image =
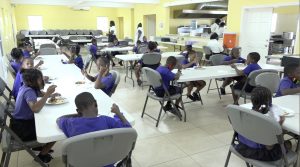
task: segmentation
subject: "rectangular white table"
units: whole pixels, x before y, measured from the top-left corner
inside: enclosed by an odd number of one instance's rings
[[[156,41],[160,44],[173,45],[174,49],[174,53],[176,49],[176,46],[179,46],[180,47],[179,50],[181,50],[181,47],[182,47],[186,45],[182,43],[168,42]],[[204,47],[200,46],[193,45],[193,48],[201,49]]]
[[[114,47],[107,47],[100,50],[104,52],[121,51],[132,51],[133,50],[133,46],[129,46],[123,47],[116,46]],[[161,46],[157,46],[158,49],[167,49],[167,47]]]
[[[68,39],[72,36],[81,37],[88,37],[92,38],[94,36],[90,35],[62,35],[64,36],[59,36],[63,39]]]
[[[45,55],[41,56],[38,56],[43,58],[44,64],[42,65],[42,69],[43,75],[56,78],[56,79],[49,81],[56,85],[57,85],[56,92],[60,93],[63,97],[67,98],[68,102],[64,104],[58,105],[45,105],[42,110],[38,113],[34,113],[35,119],[37,141],[41,143],[46,143],[66,139],[66,137],[62,131],[58,127],[56,123],[57,118],[64,115],[69,114],[76,114],[76,107],[74,102],[75,96],[82,92],[88,92],[92,93],[98,104],[98,110],[100,115],[114,116],[111,112],[111,107],[113,103],[117,103],[102,91],[98,89],[94,89],[94,83],[89,82],[88,80],[83,77],[79,68],[73,64],[63,64],[60,59],[68,59],[63,55]],[[130,115],[119,105],[121,111],[132,125],[134,124],[134,118]],[[77,85],[76,86],[75,82],[84,80],[87,84]]]
[[[33,40],[34,42],[35,49],[38,49],[39,50],[41,45],[44,44],[54,44],[55,45],[57,50],[59,50],[59,46],[53,41],[49,39],[35,39]]]
[[[78,39],[74,40],[71,40],[71,42],[78,43],[91,43],[92,39]]]
[[[128,62],[131,61],[136,61],[141,59],[143,55],[144,54],[125,54],[123,55],[116,55],[115,57],[121,60],[125,61],[126,65],[125,64],[126,70],[125,81],[126,83],[126,78],[131,79],[133,83],[133,88],[134,86],[134,82],[132,74],[133,72],[132,73],[133,68],[130,68],[131,73],[130,77],[128,73],[129,67]],[[179,54],[181,53],[179,52],[165,52],[161,53],[162,58],[166,58],[170,56],[173,56],[177,58],[181,58],[184,56]]]

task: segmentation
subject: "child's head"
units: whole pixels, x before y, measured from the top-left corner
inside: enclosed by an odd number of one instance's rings
[[[13,48],[11,51],[11,57],[15,60],[22,61],[23,55],[23,53],[21,49],[17,48]]]
[[[92,42],[93,45],[96,45],[97,43],[97,41],[94,37],[91,42]]]
[[[140,46],[142,43],[140,40],[137,40],[137,46]]]
[[[24,43],[24,50],[31,52],[33,51],[32,45],[29,43]]]
[[[270,107],[271,107],[272,103],[272,95],[271,91],[268,88],[264,87],[259,87],[261,86],[254,88],[251,93],[251,101],[253,106],[252,107],[253,110],[260,112],[264,114],[268,112]]]
[[[155,42],[151,41],[148,43],[148,48],[150,51],[151,52],[155,50],[156,48],[157,50],[157,44]]]
[[[219,27],[225,27],[226,23],[225,25],[225,22],[221,22],[219,25]]]
[[[115,26],[115,22],[114,21],[110,21],[110,27]]]
[[[218,40],[219,38],[218,34],[217,33],[213,33],[210,37],[211,40],[215,39]]]
[[[24,69],[32,69],[34,66],[34,62],[32,58],[24,58],[22,62],[22,64],[21,68]]]
[[[72,46],[71,49],[71,55],[79,55],[80,51],[80,46],[78,45],[74,46]]]
[[[193,45],[189,44],[185,46],[187,52],[188,50],[188,52],[192,51],[192,46]]]
[[[87,92],[83,92],[79,94],[78,94],[75,99],[75,104],[77,108],[77,111],[80,116],[91,116],[96,117],[98,114],[97,102],[96,101],[91,93]]]
[[[22,70],[22,75],[23,83],[27,86],[32,88],[36,90],[40,90],[44,88],[44,82],[42,72],[36,69],[26,69]]]
[[[233,59],[238,59],[240,56],[240,47],[234,47],[231,51],[230,53],[231,57],[235,58]]]
[[[145,36],[143,36],[143,42],[147,42],[147,37]]]
[[[215,21],[215,23],[219,25],[221,21],[218,17]]]
[[[289,63],[291,64],[287,64],[284,68],[284,75],[286,76],[294,79],[294,78],[298,80],[300,80],[300,65],[296,63]]]
[[[105,57],[99,57],[97,60],[97,64],[98,70],[105,68],[105,69],[109,69],[110,63],[109,59]]]
[[[256,63],[260,60],[260,54],[257,52],[252,52],[248,54],[247,59],[247,64]]]
[[[138,23],[138,24],[137,28],[142,27],[142,23]]]
[[[166,66],[171,70],[173,70],[177,63],[177,59],[173,56],[169,56],[166,61]]]

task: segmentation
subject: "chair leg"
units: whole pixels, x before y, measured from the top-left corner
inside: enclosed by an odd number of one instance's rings
[[[164,100],[161,104],[160,112],[159,113],[156,125],[157,128],[158,126],[160,119],[163,107],[164,104]]]
[[[146,104],[147,106],[148,97],[147,95],[143,109],[143,111],[141,117],[143,118],[145,112]]]
[[[251,167],[249,163],[247,162],[245,162],[247,166],[247,167]]]
[[[209,92],[212,80],[211,78],[209,84],[207,91],[207,95],[208,93]]]
[[[227,167],[231,156],[231,151],[228,151],[228,153],[224,167]]]
[[[181,99],[181,103],[182,109],[184,113],[184,122],[186,122],[186,111],[185,110],[183,101]],[[202,104],[202,99],[201,102]],[[180,111],[179,110],[179,112],[180,112]]]
[[[217,80],[215,78],[215,81],[217,89],[219,96],[220,100],[221,99],[221,95],[220,91]]]
[[[5,159],[3,167],[8,167],[9,165],[10,160],[11,152],[7,152],[9,153],[6,153]]]
[[[200,93],[199,91],[198,95],[200,99],[199,99],[201,103],[201,105],[203,105],[203,101]]]
[[[0,166],[2,167],[5,161],[6,157],[6,153],[4,151],[2,154]]]

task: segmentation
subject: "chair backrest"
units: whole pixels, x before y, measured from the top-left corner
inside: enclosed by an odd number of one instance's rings
[[[89,30],[83,30],[84,35],[90,35],[91,33],[91,31]]]
[[[29,31],[29,34],[32,35],[38,35],[38,31]]]
[[[110,72],[112,75],[114,79],[114,85],[110,93],[110,97],[114,92],[115,94],[115,91],[120,81],[120,76],[119,72],[112,70]]]
[[[226,57],[222,54],[215,54],[211,56],[210,56],[209,60],[210,60],[213,66],[222,65],[224,61],[224,57]]]
[[[48,33],[44,30],[40,30],[42,31],[38,31],[38,35],[46,35]]]
[[[279,143],[279,139],[280,135],[282,138],[282,129],[279,123],[274,119],[261,113],[235,105],[230,105],[228,106],[227,107],[227,114],[230,122],[234,131],[248,139],[254,142],[265,145],[273,145]]]
[[[155,69],[159,66],[161,59],[161,54],[157,53],[146,53],[142,56],[141,61],[142,61],[144,65],[148,66],[153,69]]]
[[[155,70],[148,67],[143,67],[142,70],[143,74],[145,74],[145,75],[147,79],[147,80],[152,87],[155,88],[162,86],[162,79],[160,73]]]
[[[267,88],[273,93],[275,93],[277,91],[280,81],[280,76],[277,74],[276,73],[264,72],[265,73],[258,74],[255,79],[255,84],[258,86],[262,86]]]
[[[132,149],[137,138],[137,133],[135,129],[131,128],[119,128],[115,129],[111,129],[98,131],[84,134],[72,137],[63,141],[62,146],[62,154],[64,163],[71,166],[76,167],[93,167],[109,165],[114,163],[125,158]]]
[[[19,40],[24,40],[25,39],[25,35],[21,33],[17,33],[19,34],[16,34],[16,39]]]
[[[57,50],[54,48],[41,48],[39,51],[40,55],[56,55],[57,54]]]
[[[69,35],[76,35],[76,30],[69,30]]]
[[[43,48],[52,48],[56,49],[56,45],[54,44],[49,44],[51,43],[47,44],[42,44],[40,45],[40,49]]]
[[[76,33],[79,35],[84,35],[84,31],[82,30],[76,30]]]
[[[98,36],[103,34],[102,30],[96,30],[96,34],[94,34]]]
[[[149,51],[148,46],[149,45],[142,45],[138,47],[138,54],[143,54]]]
[[[125,38],[124,41],[131,42],[133,42],[133,39],[127,38]]]
[[[20,33],[26,36],[27,35],[29,34],[29,31],[27,30],[20,30]]]
[[[247,78],[247,80],[248,84],[252,86],[256,86],[256,84],[255,80],[258,75],[262,73],[267,73],[265,72],[273,73],[277,74],[278,72],[276,70],[266,69],[259,69],[261,70],[256,70],[251,72]]]
[[[203,51],[205,55],[211,55],[212,53],[211,49],[207,46],[203,46]]]
[[[69,31],[67,30],[61,30],[60,32],[61,34],[59,35],[68,35],[69,33]]]
[[[56,34],[54,30],[47,30],[47,34],[50,35],[55,35]]]
[[[119,40],[119,45],[124,46],[128,46],[129,42],[124,40],[120,41]]]

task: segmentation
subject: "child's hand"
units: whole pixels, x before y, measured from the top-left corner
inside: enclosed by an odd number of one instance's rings
[[[50,86],[49,86],[46,92],[46,95],[49,96],[55,92],[55,88],[58,87],[56,85],[52,85]]]
[[[120,112],[119,107],[115,104],[113,104],[111,108],[111,112],[116,114],[120,114]]]
[[[282,125],[285,120],[285,117],[284,116],[280,116],[279,124]]]
[[[236,67],[236,65],[235,64],[231,64],[230,66],[235,69]]]
[[[61,94],[59,93],[53,93],[52,95],[51,93],[51,98],[53,98],[61,96]]]
[[[44,61],[42,60],[40,60],[37,65],[38,66],[42,65],[43,63],[44,65]]]

